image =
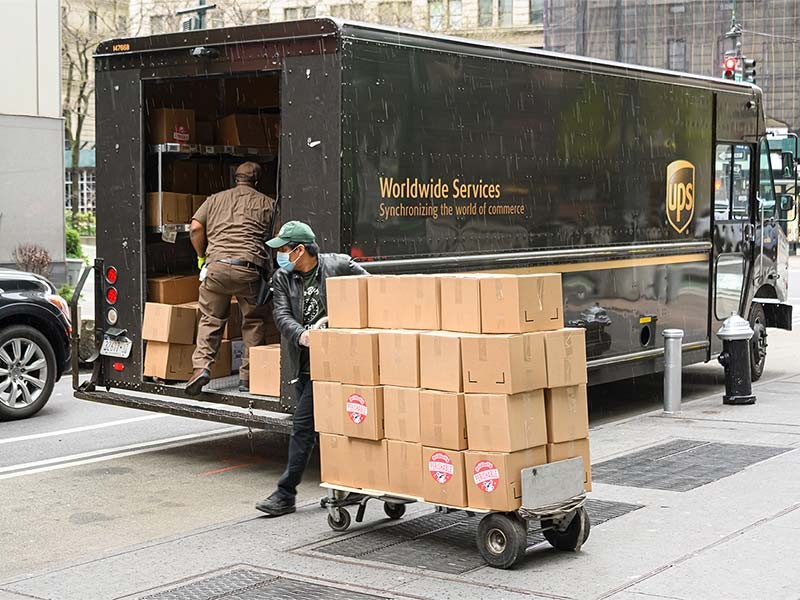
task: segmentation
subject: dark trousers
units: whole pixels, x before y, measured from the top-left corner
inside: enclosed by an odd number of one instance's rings
[[[300,483],[318,438],[315,428],[314,419],[313,388],[312,383],[308,375],[301,375],[296,384],[295,392],[298,398],[293,417],[293,430],[290,436],[287,465],[285,470],[278,482],[278,491],[281,496],[293,499],[297,494],[296,488]]]

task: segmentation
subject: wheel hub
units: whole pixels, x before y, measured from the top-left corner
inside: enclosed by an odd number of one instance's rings
[[[488,537],[488,548],[493,554],[500,555],[505,551],[507,544],[507,539],[505,533],[499,529],[494,529],[490,530]]]

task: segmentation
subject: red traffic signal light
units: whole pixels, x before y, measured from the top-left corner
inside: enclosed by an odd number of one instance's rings
[[[736,64],[736,59],[732,57],[730,57],[724,60],[724,67],[726,71],[731,69],[731,71],[735,70]]]
[[[731,80],[735,79],[735,72],[737,65],[737,59],[734,57],[726,57],[723,63],[723,78]]]

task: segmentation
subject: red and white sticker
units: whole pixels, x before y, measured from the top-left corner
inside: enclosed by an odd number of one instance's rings
[[[183,125],[176,124],[174,129],[173,136],[175,141],[184,143],[189,141],[190,137],[189,135],[188,128]]]
[[[349,396],[346,403],[346,411],[353,423],[360,424],[365,420],[368,414],[368,408],[366,404],[366,400],[360,395],[354,393]]]
[[[431,475],[438,484],[446,484],[453,477],[454,471],[454,466],[449,456],[442,452],[435,452],[430,458],[428,464],[428,468]]]
[[[474,482],[481,491],[490,493],[496,490],[498,486],[500,477],[498,468],[490,461],[486,460],[481,460],[475,466],[473,472],[473,478]]]

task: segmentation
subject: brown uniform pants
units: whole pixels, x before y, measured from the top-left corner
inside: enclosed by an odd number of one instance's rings
[[[201,283],[199,292],[200,320],[198,328],[197,343],[192,360],[194,369],[209,368],[214,364],[220,345],[225,326],[230,314],[230,306],[232,295],[237,298],[242,314],[242,335],[244,344],[243,357],[239,374],[241,380],[249,380],[249,348],[256,346],[263,345],[265,337],[265,326],[255,303],[261,280],[260,274],[253,269],[216,262],[208,266],[206,279]]]

